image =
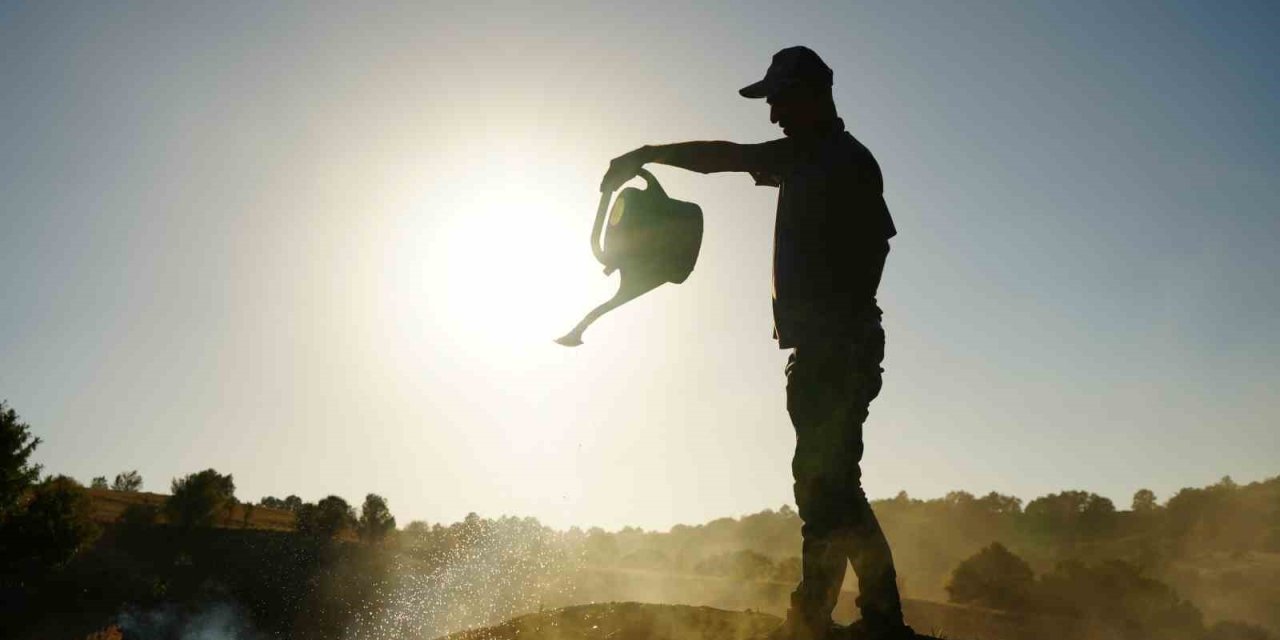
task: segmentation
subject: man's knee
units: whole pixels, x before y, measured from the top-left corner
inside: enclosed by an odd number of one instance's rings
[[[838,476],[817,476],[804,478],[798,477],[794,485],[794,493],[799,515],[803,523],[802,533],[821,536],[838,530],[860,526],[870,513],[870,508],[860,484]]]

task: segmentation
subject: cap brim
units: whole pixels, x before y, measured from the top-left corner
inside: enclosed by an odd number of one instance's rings
[[[756,99],[768,97],[773,87],[766,80],[762,80],[745,87],[739,90],[740,95],[746,98]]]

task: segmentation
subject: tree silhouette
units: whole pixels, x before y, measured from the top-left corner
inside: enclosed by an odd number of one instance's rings
[[[1025,513],[1032,530],[1049,538],[1066,542],[1069,546],[1079,538],[1095,538],[1111,532],[1115,525],[1116,511],[1113,502],[1108,498],[1084,491],[1066,491],[1037,498],[1027,505]]]
[[[384,498],[376,494],[370,493],[366,497],[361,509],[358,532],[361,539],[367,542],[374,542],[381,541],[391,531],[395,529],[396,523],[395,519],[391,514]]]
[[[25,492],[39,477],[41,465],[29,463],[29,457],[41,441],[38,437],[31,436],[29,425],[23,423],[17,413],[4,402],[0,400],[0,520],[17,510],[19,502]]]
[[[1156,496],[1151,490],[1144,488],[1136,491],[1132,498],[1131,509],[1136,513],[1150,513],[1155,511],[1158,507]]]
[[[297,495],[290,495],[283,499],[272,496],[263,497],[259,502],[260,505],[268,508],[292,511],[296,513],[303,504],[303,502]]]
[[[327,539],[334,537],[343,530],[357,524],[354,509],[341,497],[332,495],[323,499],[316,504],[305,503],[297,510],[296,528],[301,533],[318,538]]]
[[[1014,611],[1026,609],[1031,600],[1034,583],[1034,574],[1028,563],[996,541],[964,561],[954,570],[946,589],[952,602],[964,604],[975,604],[992,608]]]
[[[96,476],[91,479],[90,488],[97,490],[107,490],[109,487],[107,480],[105,476]]]
[[[164,507],[166,515],[173,524],[186,529],[212,527],[218,515],[228,513],[236,503],[234,497],[235,485],[231,474],[223,475],[211,468],[172,481],[172,494],[167,500]]]
[[[1072,560],[1059,563],[1052,572],[1042,575],[1037,587],[1040,606],[1045,611],[1090,619],[1124,633],[1119,637],[1169,640],[1202,640],[1204,632],[1201,612],[1166,584],[1145,575],[1139,566],[1119,560],[1110,560],[1093,565]]]
[[[128,492],[136,492],[140,490],[144,481],[137,470],[131,470],[117,474],[111,487],[113,491]]]
[[[91,518],[92,503],[81,485],[73,479],[65,476],[56,476],[35,485],[23,510],[5,522],[0,537],[4,538],[6,560],[16,560],[33,568],[62,565],[95,538],[100,530]]]

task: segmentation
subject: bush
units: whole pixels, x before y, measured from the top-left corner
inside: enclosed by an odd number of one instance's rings
[[[1095,624],[1121,632],[1128,638],[1146,638],[1200,640],[1204,632],[1201,612],[1164,583],[1144,575],[1139,566],[1119,560],[1112,560],[1089,566],[1077,561],[1061,562],[1054,571],[1041,577],[1037,590],[1042,610],[1088,619]]]
[[[166,500],[164,508],[166,515],[171,523],[185,529],[213,527],[219,514],[227,515],[236,503],[234,496],[235,487],[231,474],[223,475],[212,469],[209,469],[172,481],[172,495]]]
[[[79,483],[67,476],[57,476],[46,480],[33,488],[24,509],[6,522],[2,533],[6,545],[12,545],[6,554],[10,563],[21,567],[34,569],[60,566],[93,541],[100,531],[91,518],[92,502]]]
[[[1029,564],[996,541],[964,561],[954,570],[946,589],[952,602],[984,606],[996,609],[1015,611],[1026,609],[1030,603],[1034,582],[1034,574]]]

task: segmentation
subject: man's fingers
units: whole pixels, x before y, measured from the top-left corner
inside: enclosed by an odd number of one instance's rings
[[[600,191],[605,192],[611,192],[616,190],[629,180],[637,175],[642,164],[637,162],[629,156],[624,155],[612,160],[608,170],[602,180]]]

